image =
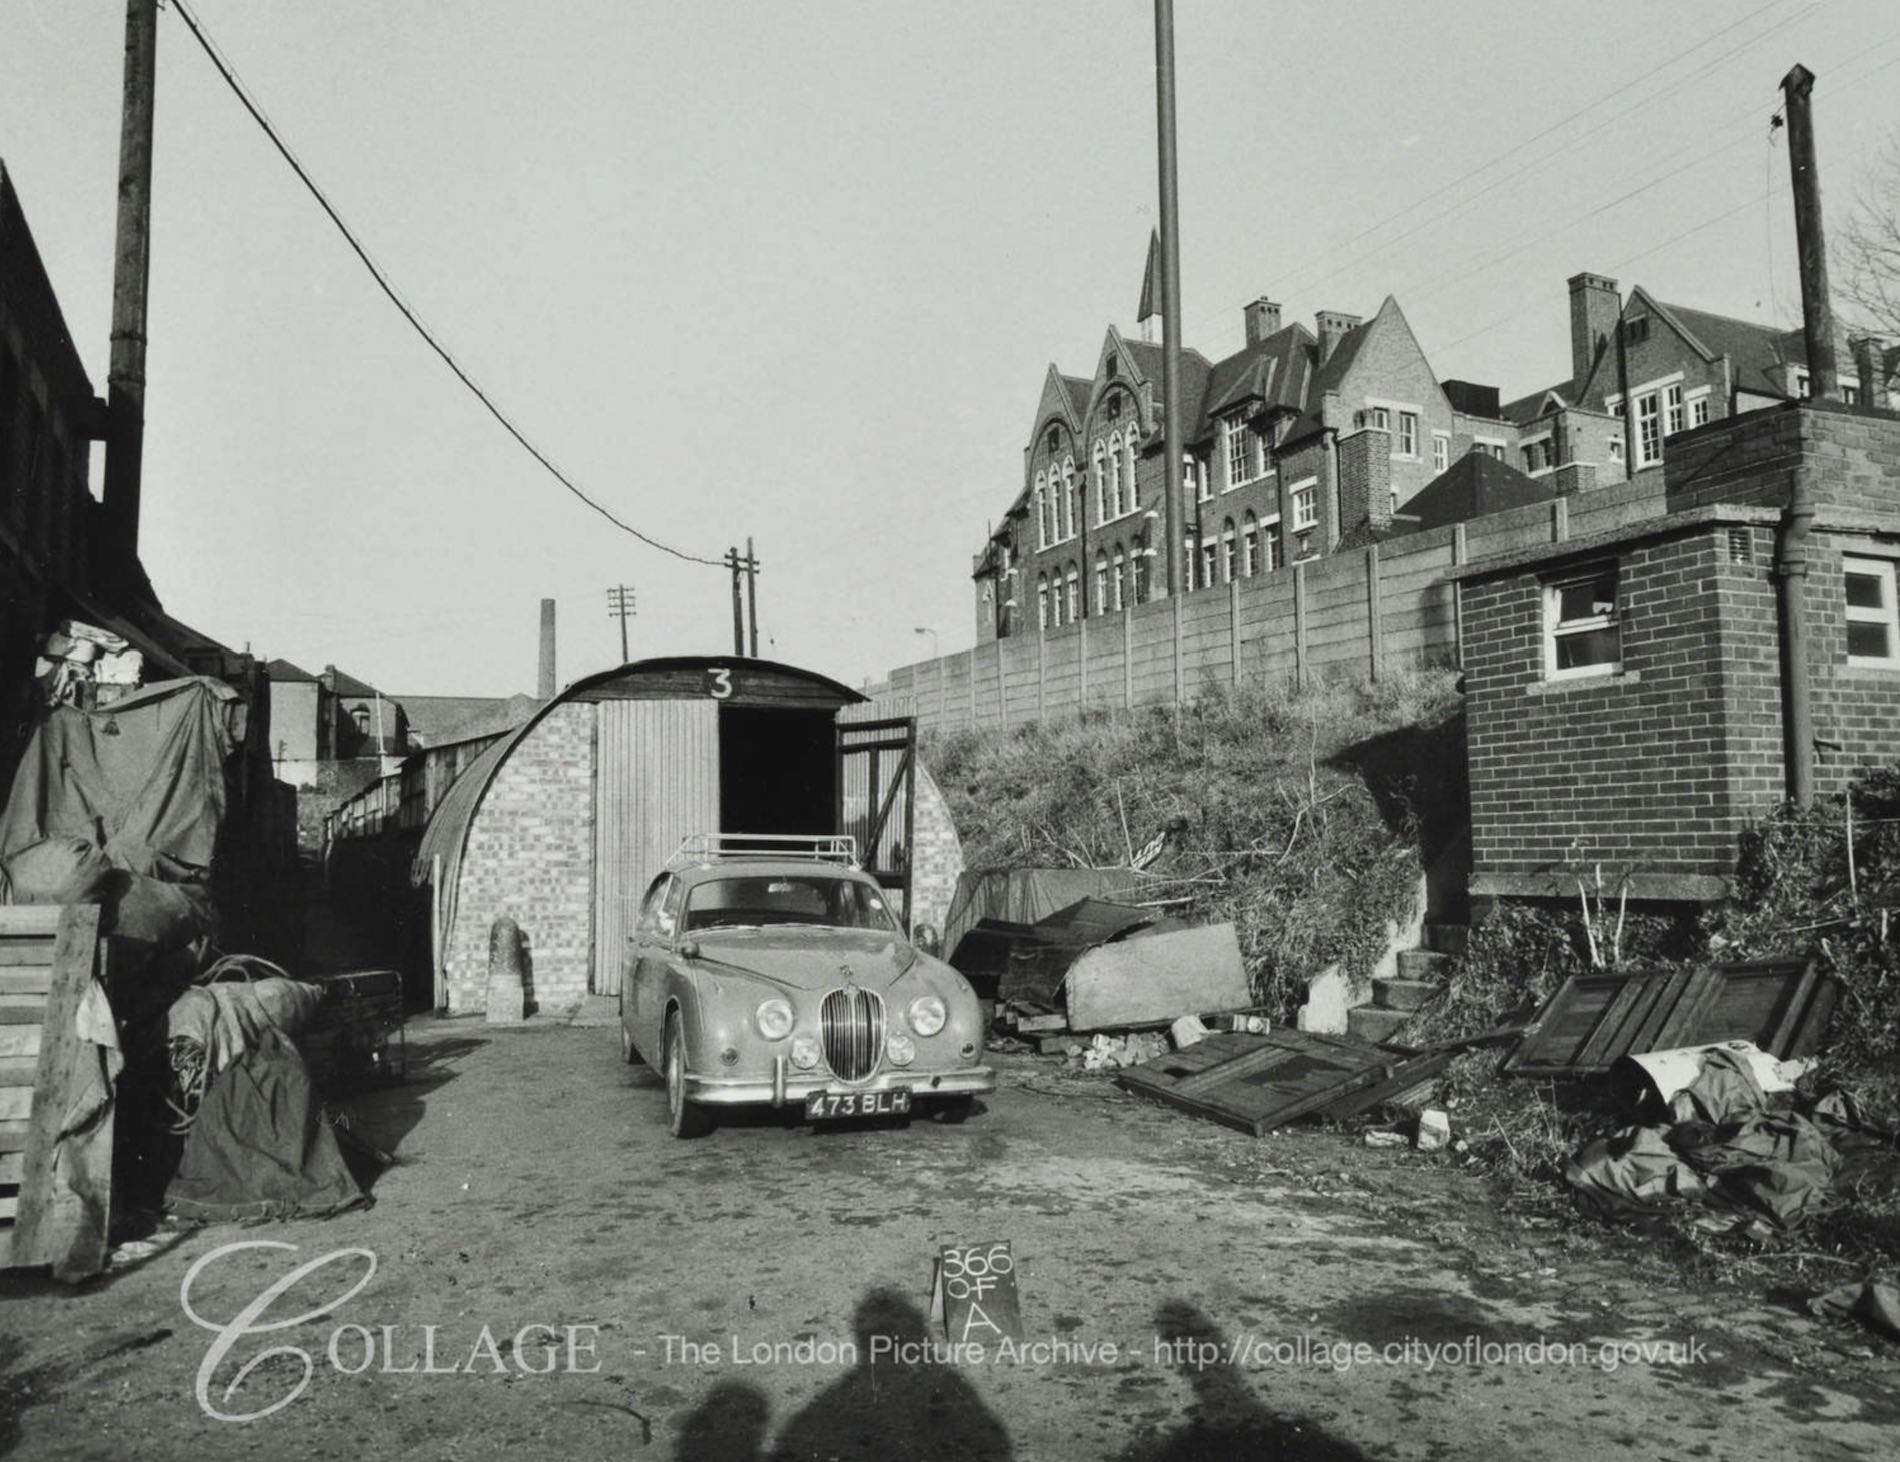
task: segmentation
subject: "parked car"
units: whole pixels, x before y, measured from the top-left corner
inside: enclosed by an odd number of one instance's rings
[[[628,1061],[642,1060],[664,1075],[670,1126],[676,1137],[696,1136],[711,1126],[718,1107],[799,1106],[810,1121],[930,1112],[955,1121],[968,1114],[976,1095],[995,1089],[995,1072],[983,1064],[985,1031],[978,1000],[965,978],[924,948],[936,942],[925,928],[909,938],[877,881],[857,868],[851,839],[692,837],[646,891],[623,968],[620,1011],[621,1050]]]

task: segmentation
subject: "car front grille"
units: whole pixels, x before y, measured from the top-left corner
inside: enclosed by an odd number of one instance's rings
[[[850,987],[831,991],[824,998],[821,1008],[821,1032],[824,1056],[833,1073],[846,1082],[868,1079],[877,1069],[884,1043],[885,1013],[882,997],[876,992]]]

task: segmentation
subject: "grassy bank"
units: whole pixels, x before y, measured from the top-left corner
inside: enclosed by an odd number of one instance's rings
[[[1465,801],[1462,708],[1449,672],[1420,672],[1366,685],[1327,686],[1300,694],[1241,687],[1194,703],[1000,730],[963,730],[931,736],[924,752],[955,814],[970,868],[1140,866],[1155,879],[1150,895],[1188,918],[1233,921],[1257,998],[1290,1019],[1312,976],[1334,961],[1364,974],[1383,951],[1388,923],[1410,914],[1421,866],[1461,825]]]

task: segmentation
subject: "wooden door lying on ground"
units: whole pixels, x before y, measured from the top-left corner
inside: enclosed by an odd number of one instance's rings
[[[598,703],[596,803],[595,933],[592,989],[596,994],[618,995],[623,961],[644,891],[688,834],[720,831],[718,701],[604,700]]]

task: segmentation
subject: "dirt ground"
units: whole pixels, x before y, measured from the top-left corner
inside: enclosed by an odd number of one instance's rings
[[[968,1123],[811,1127],[767,1116],[734,1122],[693,1143],[669,1138],[656,1077],[621,1063],[611,1027],[505,1028],[432,1017],[410,1025],[411,1081],[349,1102],[354,1129],[399,1158],[374,1184],[375,1207],[325,1220],[159,1233],[154,1252],[76,1290],[24,1275],[0,1278],[0,1451],[33,1458],[435,1457],[863,1458],[1566,1458],[1607,1450],[1647,1457],[1891,1457],[1900,1431],[1899,1348],[1808,1317],[1795,1297],[1684,1290],[1674,1269],[1625,1243],[1600,1249],[1539,1219],[1500,1218],[1481,1183],[1439,1156],[1368,1149],[1339,1134],[1301,1130],[1257,1140],[1185,1117],[1033,1056],[1002,1056],[1003,1086]],[[1010,1241],[1029,1351],[918,1359],[939,1244]],[[344,1249],[291,1284],[259,1310],[270,1284]]]

